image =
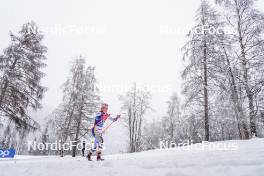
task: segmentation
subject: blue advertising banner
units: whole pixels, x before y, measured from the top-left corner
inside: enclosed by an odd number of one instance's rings
[[[0,149],[0,158],[14,158],[16,151],[15,149]]]

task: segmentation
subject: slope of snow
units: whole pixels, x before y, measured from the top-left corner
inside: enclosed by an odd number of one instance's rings
[[[107,160],[100,162],[94,161],[89,163],[85,158],[78,157],[74,158],[68,157],[62,158],[54,156],[45,156],[41,157],[27,156],[18,156],[12,160],[0,160],[0,175],[3,176],[74,176],[82,175],[111,176],[253,176],[264,176],[264,139],[255,138],[255,139],[244,141],[227,141],[223,143],[234,143],[238,146],[237,150],[224,150],[220,151],[206,150],[156,150],[131,154],[108,155],[103,157]]]

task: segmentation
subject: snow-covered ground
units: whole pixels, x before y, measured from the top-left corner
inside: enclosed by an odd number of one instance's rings
[[[12,160],[0,160],[0,175],[3,176],[74,176],[82,175],[83,176],[89,175],[100,176],[179,176],[251,176],[264,176],[264,139],[255,138],[247,141],[227,141],[223,143],[230,145],[233,144],[237,145],[237,150],[170,150],[156,150],[131,154],[123,154],[103,156],[107,160],[100,162],[95,161],[89,162],[84,158],[78,157],[74,158],[68,157],[62,158],[54,156],[43,157],[19,156]],[[218,144],[218,142],[213,144]]]

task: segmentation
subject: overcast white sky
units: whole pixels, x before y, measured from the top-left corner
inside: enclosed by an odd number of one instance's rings
[[[1,50],[7,46],[10,39],[8,35],[9,31],[17,32],[23,23],[33,20],[42,28],[57,28],[57,30],[68,29],[71,25],[75,29],[86,27],[90,28],[90,31],[78,34],[77,32],[60,34],[55,32],[47,32],[44,43],[48,48],[47,61],[48,67],[44,70],[47,74],[42,83],[50,89],[45,96],[44,103],[55,107],[61,100],[62,96],[60,87],[65,80],[68,73],[70,60],[75,56],[82,54],[87,57],[87,64],[96,66],[96,76],[100,84],[107,86],[115,85],[120,86],[125,85],[129,85],[134,82],[151,86],[157,86],[165,88],[169,87],[169,91],[161,92],[152,92],[152,106],[156,111],[155,116],[158,117],[166,113],[166,103],[173,91],[179,93],[181,89],[181,83],[180,74],[183,68],[181,48],[185,40],[185,32],[173,33],[166,34],[165,30],[167,26],[171,29],[186,29],[193,25],[193,21],[194,13],[198,7],[200,2],[199,0],[130,0],[42,0],[9,0],[1,3],[0,10],[0,19],[2,23],[0,30],[0,48]],[[118,112],[120,108],[117,96],[122,92],[115,91],[113,92],[102,91],[101,95],[104,101],[110,103],[110,108],[114,113]],[[91,29],[96,28],[96,33]]]

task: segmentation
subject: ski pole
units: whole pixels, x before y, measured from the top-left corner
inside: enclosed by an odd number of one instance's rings
[[[115,122],[117,121],[115,121],[111,122],[102,132],[103,133],[105,133],[110,126]],[[120,115],[118,119],[117,117],[117,120],[120,118]]]
[[[103,133],[105,133],[107,130],[114,122],[110,122],[112,123],[108,125],[102,132]]]

